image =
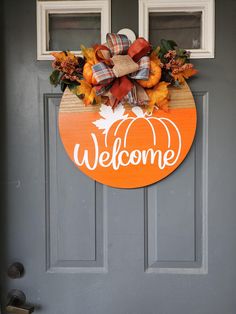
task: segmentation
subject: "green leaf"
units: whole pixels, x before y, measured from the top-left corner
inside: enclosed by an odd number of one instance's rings
[[[170,50],[172,50],[172,48],[170,44],[167,40],[163,39],[161,39],[161,46],[166,53]]]
[[[69,89],[72,91],[79,85],[78,83],[74,83],[70,82],[70,84],[68,84]]]
[[[67,86],[67,84],[65,82],[61,81],[61,91],[64,92]]]
[[[177,51],[178,56],[182,57],[186,57],[186,50],[181,48],[180,47]]]
[[[163,61],[164,55],[168,52],[162,47],[164,46],[160,46],[160,48],[157,54],[159,58]]]
[[[171,46],[171,50],[174,50],[176,48],[174,47],[178,47],[177,46],[176,42],[172,40],[168,40],[169,45]]]
[[[71,83],[72,82],[68,79],[64,79],[61,81],[67,85],[70,85]]]
[[[171,40],[169,40],[161,39],[161,46],[162,50],[166,53],[170,50],[175,50],[175,47],[177,47],[177,45],[175,41]]]
[[[51,74],[49,80],[50,78],[50,83],[56,87],[58,85],[60,81],[60,71],[58,70],[54,70]]]

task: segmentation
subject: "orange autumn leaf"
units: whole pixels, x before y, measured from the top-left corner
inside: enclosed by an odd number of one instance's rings
[[[187,68],[189,69],[185,69],[185,70],[178,73],[172,73],[173,78],[174,76],[175,82],[177,79],[180,84],[184,83],[185,79],[187,79],[194,75],[198,72],[196,69],[192,68]]]
[[[66,55],[64,51],[60,52],[51,52],[51,55],[57,60],[55,61],[61,62],[65,61],[66,57]]]
[[[167,98],[163,99],[163,100],[159,102],[158,107],[160,109],[166,112],[168,112],[168,110],[169,106],[168,108],[169,100],[170,99]]]
[[[65,61],[68,58],[75,62],[77,61],[77,59],[75,55],[73,53],[69,51],[64,51],[60,52],[52,52],[51,55],[57,60],[55,61],[61,62]]]
[[[92,65],[97,63],[97,58],[96,60],[95,52],[93,48],[87,48],[83,45],[81,45],[81,51],[83,55],[84,58],[86,58],[86,62],[88,62],[92,64]]]
[[[83,76],[87,82],[91,84],[96,85],[97,83],[94,77],[93,78],[92,66],[97,63],[97,60],[95,54],[95,50],[92,48],[86,48],[85,46],[81,45],[81,51],[83,55],[86,60],[83,71]]]
[[[85,80],[81,80],[79,81],[80,85],[75,89],[75,93],[78,95],[83,95],[83,101],[86,106],[89,105],[97,103],[96,104],[102,103],[101,102],[101,97],[96,95],[96,91],[94,87],[86,81]]]
[[[168,111],[169,94],[168,87],[169,83],[163,81],[158,84],[152,89],[150,89],[146,90],[147,93],[149,97],[148,109],[146,110],[150,113],[152,113],[155,107],[157,107],[165,111]]]

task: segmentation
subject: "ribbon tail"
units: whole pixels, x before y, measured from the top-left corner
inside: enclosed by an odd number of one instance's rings
[[[111,94],[120,102],[132,89],[133,88],[133,84],[126,76],[122,76],[122,77],[116,79],[110,90]]]
[[[113,109],[117,107],[120,102],[120,101],[111,94],[109,98],[110,105]]]
[[[137,83],[135,81],[136,94],[138,105],[147,105],[148,101],[149,101],[149,97],[146,92],[144,88]]]

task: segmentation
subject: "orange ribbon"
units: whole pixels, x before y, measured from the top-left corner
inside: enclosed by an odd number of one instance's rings
[[[148,41],[141,37],[140,37],[132,43],[128,50],[128,55],[136,62],[138,62],[141,58],[149,53],[151,49],[151,47]]]

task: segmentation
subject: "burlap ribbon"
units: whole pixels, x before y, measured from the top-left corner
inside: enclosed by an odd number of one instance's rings
[[[149,75],[150,63],[149,57],[147,55],[151,49],[150,44],[143,38],[139,38],[131,44],[126,35],[110,33],[112,34],[107,34],[107,42],[103,45],[98,46],[95,51],[96,57],[99,62],[93,66],[93,74],[98,84],[96,87],[96,93],[99,95],[104,95],[108,92],[114,97],[111,97],[113,106],[117,105],[117,104],[130,94],[134,89],[136,97],[136,101],[147,101],[148,97],[144,90],[141,91],[142,87],[141,86],[137,87],[131,80],[148,79]]]

